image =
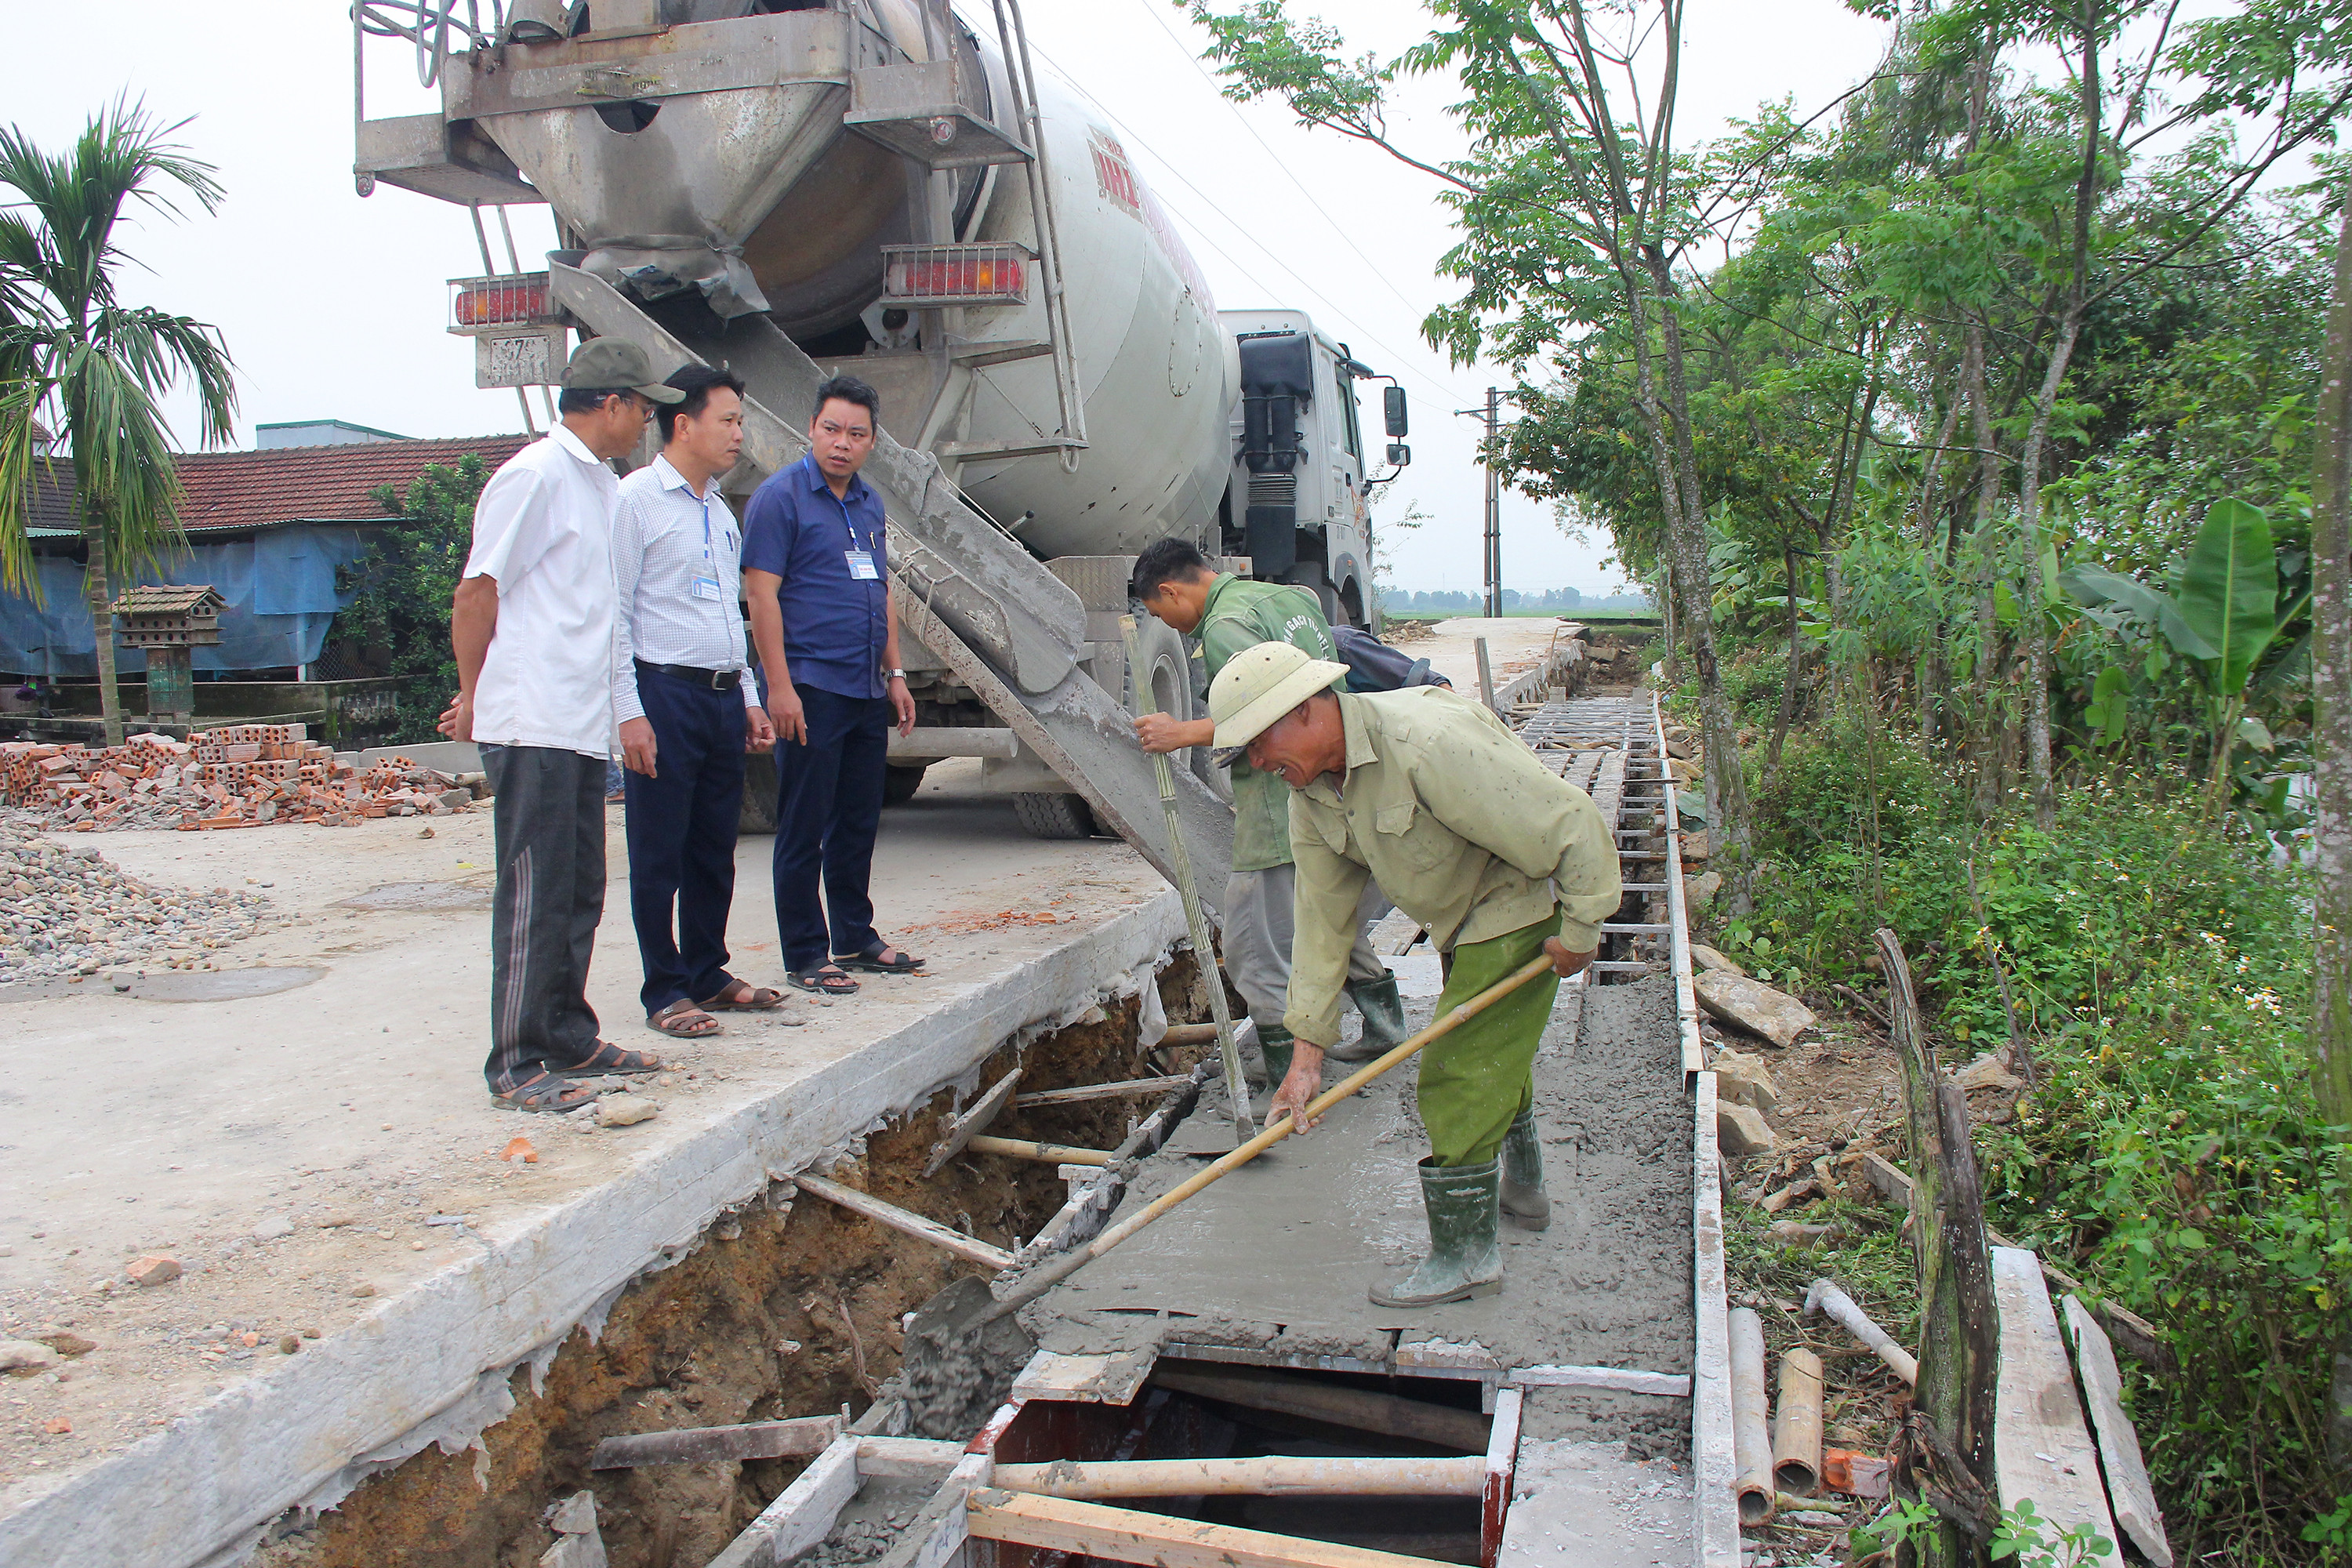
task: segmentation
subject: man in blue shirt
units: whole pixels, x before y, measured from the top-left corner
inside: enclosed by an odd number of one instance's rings
[[[822,995],[847,995],[859,989],[846,970],[907,974],[922,963],[883,941],[874,927],[868,883],[886,779],[888,730],[910,733],[916,713],[899,661],[887,560],[884,503],[856,474],[874,447],[879,401],[870,385],[839,375],[820,385],[809,430],[810,454],[763,482],[747,507],[742,560],[745,600],[774,728],[778,794],[773,871],[779,935],[788,981],[796,988]]]

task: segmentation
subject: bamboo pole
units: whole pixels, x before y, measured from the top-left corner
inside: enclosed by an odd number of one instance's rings
[[[993,1153],[1035,1162],[1102,1167],[1110,1164],[1112,1154],[1105,1151],[1060,1145],[1034,1141],[975,1134],[966,1146],[969,1151]]]
[[[927,1217],[823,1177],[803,1173],[792,1179],[803,1190],[897,1230],[929,1242],[966,1259],[1000,1271],[1012,1267],[1011,1254],[955,1231]]]
[[[1729,1312],[1731,1398],[1736,1469],[1734,1486],[1742,1527],[1754,1527],[1767,1522],[1774,1514],[1776,1489],[1768,1410],[1766,1356],[1760,1317],[1753,1310],[1742,1308]]]
[[[990,1484],[1011,1491],[1078,1500],[1221,1495],[1309,1496],[1479,1496],[1487,1467],[1484,1455],[1453,1458],[1287,1457],[1268,1456],[1229,1459],[1173,1459],[1109,1462],[999,1465],[992,1471]]]
[[[1805,1312],[1821,1311],[1843,1326],[1908,1384],[1917,1384],[1917,1362],[1853,1301],[1850,1296],[1832,1279],[1815,1279],[1807,1295]]]
[[[1819,1485],[1822,1462],[1823,1379],[1822,1363],[1816,1352],[1800,1348],[1784,1352],[1780,1365],[1780,1385],[1772,1451],[1775,1479],[1780,1490],[1798,1495],[1811,1494]]]
[[[1250,1099],[1226,999],[1219,960],[1197,892],[1184,837],[1170,760],[1165,752],[1151,756],[1168,833],[1170,865],[1179,891],[1197,963],[1202,966],[1232,1109],[1237,1143],[1245,1142],[1256,1132]],[[1147,673],[1139,667],[1136,621],[1128,615],[1120,618],[1129,678],[1138,716],[1157,713],[1156,699]]]

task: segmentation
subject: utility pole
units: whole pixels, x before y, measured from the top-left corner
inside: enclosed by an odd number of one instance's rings
[[[1482,526],[1482,552],[1483,613],[1489,617],[1498,617],[1503,614],[1499,517],[1499,470],[1491,455],[1499,432],[1500,391],[1489,386],[1483,409],[1455,410],[1458,416],[1483,418],[1486,431],[1485,485]]]

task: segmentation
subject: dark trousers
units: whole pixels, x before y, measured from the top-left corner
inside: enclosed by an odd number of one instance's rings
[[[808,742],[799,745],[779,738],[774,755],[779,785],[772,863],[780,946],[787,971],[803,972],[821,966],[831,954],[859,954],[878,944],[869,894],[871,865],[882,804],[892,710],[887,699],[853,699],[795,682],[807,721]]]
[[[530,1079],[544,1068],[559,1069],[581,1062],[597,1047],[598,1019],[585,998],[585,985],[605,890],[604,759],[551,748],[486,745],[479,748],[493,795],[496,883],[492,926],[491,1050],[484,1070],[494,1092]]]
[[[638,695],[657,742],[655,775],[625,773],[625,816],[632,915],[645,973],[641,1000],[648,1016],[681,998],[702,1002],[718,996],[730,985],[725,936],[734,883],[734,858],[745,777],[745,713],[740,690],[719,690],[640,664],[636,675]]]

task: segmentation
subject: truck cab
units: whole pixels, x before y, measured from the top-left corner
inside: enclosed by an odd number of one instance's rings
[[[1241,382],[1229,428],[1233,464],[1218,516],[1223,554],[1249,557],[1257,578],[1297,584],[1317,594],[1329,620],[1365,626],[1372,600],[1366,480],[1370,469],[1353,383],[1370,374],[1343,345],[1318,332],[1306,312],[1287,310],[1221,310],[1219,324],[1237,345]]]

